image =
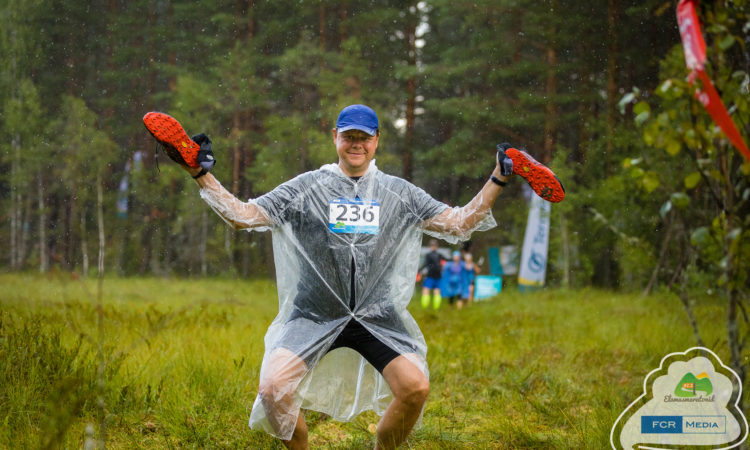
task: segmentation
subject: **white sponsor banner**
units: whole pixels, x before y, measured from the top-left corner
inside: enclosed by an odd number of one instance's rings
[[[535,195],[531,197],[530,208],[522,252],[521,262],[518,279],[520,287],[529,286],[543,286],[545,281],[548,250],[549,233],[550,225],[549,221],[550,211],[550,203]]]
[[[518,275],[519,255],[518,250],[519,250],[517,245],[508,245],[500,247],[500,260],[502,267],[504,275]]]

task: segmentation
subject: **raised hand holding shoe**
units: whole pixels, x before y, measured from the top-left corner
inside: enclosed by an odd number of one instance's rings
[[[501,175],[505,176],[509,176],[513,174],[513,160],[506,155],[505,151],[513,147],[508,143],[497,144],[497,163],[500,168]]]
[[[197,161],[201,168],[208,172],[214,167],[216,161],[212,149],[212,143],[209,137],[204,132],[199,134],[191,137],[191,139],[195,142],[200,145],[200,149],[197,155]]]

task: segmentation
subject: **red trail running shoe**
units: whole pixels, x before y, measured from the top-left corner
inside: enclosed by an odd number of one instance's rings
[[[168,156],[177,163],[187,167],[196,168],[201,167],[197,161],[197,157],[200,146],[191,139],[177,120],[167,114],[156,112],[149,112],[143,118],[143,122],[147,129],[152,135],[164,148]]]
[[[513,161],[513,172],[524,178],[529,184],[536,194],[545,200],[556,203],[562,201],[565,195],[565,191],[563,185],[552,171],[542,164],[538,162],[526,152],[513,148],[509,148],[505,152],[508,157]]]

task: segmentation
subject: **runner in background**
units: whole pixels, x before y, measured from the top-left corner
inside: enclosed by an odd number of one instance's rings
[[[476,275],[480,270],[479,266],[473,262],[473,258],[471,252],[464,252],[464,290],[462,294],[462,300],[465,300],[469,304],[473,303],[474,295],[474,283]]]
[[[445,259],[438,251],[438,242],[434,239],[430,239],[430,251],[425,256],[425,260],[423,265],[419,271],[426,271],[423,283],[421,302],[422,308],[427,309],[430,305],[430,291],[432,291],[432,305],[435,310],[439,309],[442,299],[440,288],[442,273],[442,265]]]

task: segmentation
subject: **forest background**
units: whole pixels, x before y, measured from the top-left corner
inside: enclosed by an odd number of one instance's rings
[[[140,119],[152,109],[175,115],[192,135],[204,131],[212,137],[218,161],[215,173],[228,189],[243,199],[256,197],[300,173],[336,160],[330,132],[340,108],[356,101],[371,105],[381,116],[383,138],[376,160],[384,171],[407,178],[450,205],[463,205],[479,190],[492,170],[495,144],[505,141],[524,147],[559,173],[569,192],[567,201],[553,208],[553,241],[548,272],[552,285],[640,286],[648,281],[662,246],[666,220],[657,213],[674,189],[668,182],[692,171],[678,160],[656,167],[666,154],[645,144],[632,119],[632,103],[617,104],[636,87],[650,101],[659,85],[660,68],[672,62],[670,75],[683,80],[688,73],[679,64],[679,37],[672,3],[608,1],[594,5],[577,2],[402,2],[226,2],[10,1],[2,9],[2,52],[7,62],[0,70],[0,100],[2,104],[2,160],[7,172],[0,182],[2,237],[9,247],[1,261],[6,270],[69,270],[85,275],[94,270],[101,231],[105,270],[121,274],[266,276],[272,269],[270,234],[235,232],[224,226],[200,200],[193,182],[162,153],[155,158],[155,145]],[[515,182],[495,207],[501,226],[476,238],[478,246],[520,243],[527,213],[519,182]],[[641,158],[644,178],[633,178],[622,162]],[[609,228],[639,238],[635,248]],[[671,268],[680,258],[676,250],[661,266]],[[732,63],[744,67],[742,57]]]
[[[82,278],[92,275],[266,278],[274,276],[270,234],[231,231],[200,201],[194,181],[156,149],[140,118],[153,109],[174,115],[192,135],[204,130],[214,141],[217,178],[241,199],[256,197],[300,173],[336,160],[330,132],[339,109],[351,103],[367,103],[379,113],[383,133],[376,163],[385,172],[404,177],[450,205],[464,205],[486,181],[492,169],[496,144],[505,141],[524,148],[555,170],[567,188],[567,200],[552,207],[548,286],[572,289],[590,286],[637,292],[666,291],[678,297],[693,326],[696,343],[703,343],[691,311],[700,301],[720,301],[726,312],[726,342],[732,365],[744,381],[750,242],[750,169],[703,110],[688,82],[675,16],[675,1],[460,0],[404,1],[107,1],[9,0],[0,4],[0,159],[5,173],[0,179],[0,239],[7,244],[0,260],[0,272],[66,272]],[[750,6],[746,0],[703,2],[698,9],[708,47],[708,71],[746,141],[750,126]],[[475,237],[474,249],[522,242],[527,210],[521,180],[514,180],[494,208],[499,227]]]
[[[4,270],[66,270],[85,275],[96,269],[100,243],[105,271],[121,274],[266,276],[272,272],[270,234],[231,231],[199,200],[194,183],[162,154],[154,156],[155,144],[140,120],[151,109],[172,113],[190,133],[207,132],[213,139],[218,162],[215,173],[228,189],[243,199],[256,197],[297,174],[336,160],[330,133],[340,108],[355,101],[372,105],[381,117],[383,137],[376,161],[384,171],[407,178],[450,205],[464,205],[484,183],[492,168],[495,144],[508,140],[554,168],[568,188],[567,201],[552,208],[552,239],[548,271],[549,284],[567,287],[594,285],[622,289],[672,283],[677,268],[691,250],[689,235],[729,208],[718,184],[729,185],[740,201],[747,181],[737,169],[742,161],[700,109],[687,83],[673,2],[457,1],[409,2],[217,2],[11,1],[2,6],[0,89],[3,176],[0,180],[0,235],[8,250],[0,260]],[[748,29],[746,2],[715,2],[702,10],[714,79],[741,128],[747,133]],[[501,226],[476,237],[477,248],[521,242],[527,210],[519,181],[505,192],[494,210]]]

